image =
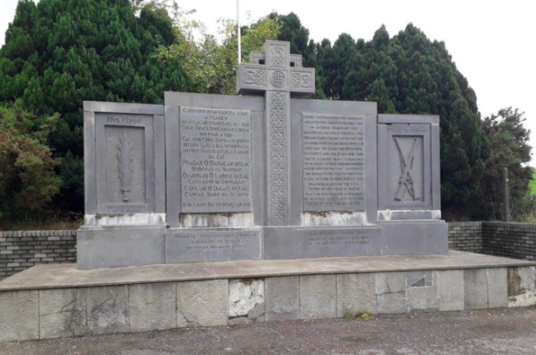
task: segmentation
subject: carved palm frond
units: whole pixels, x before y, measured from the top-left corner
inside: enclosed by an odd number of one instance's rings
[[[129,193],[131,189],[132,169],[133,162],[132,147],[126,132],[123,133],[119,140],[118,151],[118,162],[119,178],[121,185],[121,189],[123,196],[123,201],[128,203],[129,199]]]

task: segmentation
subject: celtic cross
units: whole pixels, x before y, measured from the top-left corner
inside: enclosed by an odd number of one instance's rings
[[[315,70],[311,68],[303,68],[301,55],[290,54],[290,46],[289,42],[266,41],[264,45],[264,51],[250,53],[249,63],[241,64],[238,69],[237,78],[237,90],[240,95],[249,94],[264,94],[267,131],[267,159],[266,163],[267,179],[267,206],[266,210],[267,224],[274,226],[288,225],[289,215],[290,183],[289,163],[290,159],[290,98],[306,98],[315,92]]]

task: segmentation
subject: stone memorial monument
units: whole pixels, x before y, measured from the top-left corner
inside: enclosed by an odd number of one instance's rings
[[[377,114],[377,103],[306,99],[315,91],[315,71],[302,66],[301,56],[290,54],[288,42],[267,41],[262,52],[252,52],[249,62],[239,66],[237,78],[238,96],[166,92],[164,105],[84,102],[85,172],[85,223],[78,233],[78,265],[39,265],[0,282],[0,342],[151,331],[196,326],[222,326],[283,320],[345,317],[349,314],[388,314],[418,311],[455,311],[536,305],[536,263],[448,250],[447,226],[440,213],[439,116]]]
[[[315,70],[303,67],[301,55],[291,54],[289,42],[267,41],[262,52],[251,52],[249,63],[240,64],[237,75],[237,96],[166,92],[164,106],[91,102],[85,102],[85,170],[86,200],[85,223],[78,235],[78,268],[85,269],[151,264],[233,260],[286,259],[395,254],[448,254],[447,228],[440,211],[439,116],[377,114],[377,103],[306,99],[315,92]]]

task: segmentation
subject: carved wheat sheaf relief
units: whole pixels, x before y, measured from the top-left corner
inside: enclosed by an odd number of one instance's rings
[[[117,158],[118,156],[118,170],[120,183],[124,202],[128,202],[130,198],[129,194],[131,189],[131,185],[133,161],[132,146],[129,140],[129,138],[126,132],[123,132],[123,135],[119,138],[118,151]]]

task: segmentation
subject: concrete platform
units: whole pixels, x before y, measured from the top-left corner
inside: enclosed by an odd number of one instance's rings
[[[536,266],[536,262],[527,261],[456,251],[450,251],[448,256],[427,255],[411,256],[404,255],[384,256],[282,260],[267,260],[197,263],[151,265],[145,266],[87,270],[78,270],[75,264],[44,264],[33,267],[0,282],[0,291],[36,290],[81,287],[89,287],[153,283],[229,279],[273,277],[304,275],[316,275],[412,271],[427,270],[448,270]]]
[[[0,282],[0,342],[68,337],[98,334],[131,333],[196,326],[222,326],[281,320],[335,318],[366,312],[373,314],[390,314],[417,311],[450,311],[527,306],[536,304],[536,262],[531,262],[452,251],[449,256],[378,256],[370,257],[228,262],[146,266],[91,270],[77,270],[75,265],[45,265],[37,266]]]

